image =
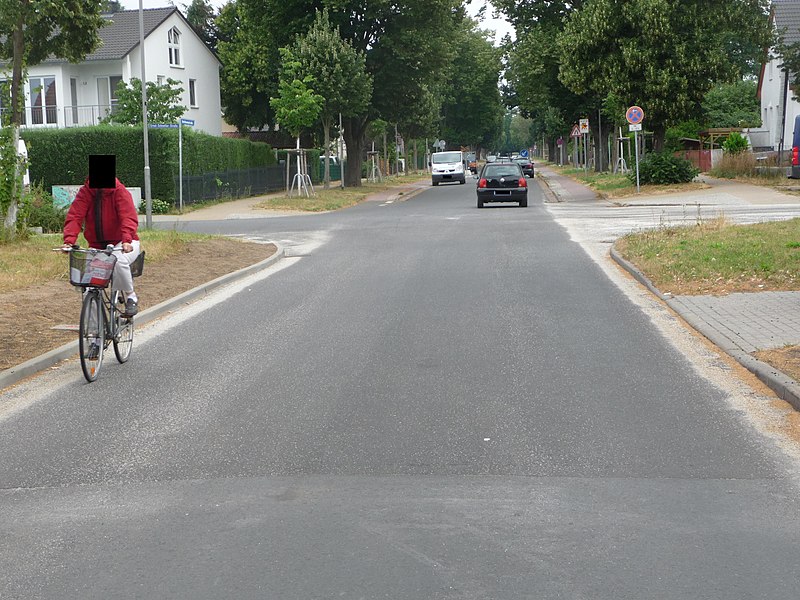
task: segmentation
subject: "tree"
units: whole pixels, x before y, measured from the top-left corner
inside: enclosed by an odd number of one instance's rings
[[[313,125],[319,116],[324,101],[323,97],[316,93],[312,87],[314,80],[310,75],[302,75],[302,63],[295,57],[289,48],[281,48],[282,68],[278,96],[270,99],[270,103],[275,111],[277,122],[283,126],[295,137],[299,139],[302,130]]]
[[[167,79],[165,83],[160,85],[152,81],[147,81],[147,113],[148,123],[175,123],[186,111],[186,107],[180,104],[183,91],[180,80]],[[107,123],[137,125],[142,124],[142,91],[141,80],[133,77],[129,85],[121,81],[117,88],[118,103],[113,112],[103,120]]]
[[[119,0],[103,0],[102,5],[102,13],[114,13],[125,10],[124,8]]]
[[[678,3],[667,0],[588,0],[580,9],[570,14],[559,40],[562,59],[559,77],[575,93],[592,92],[602,98],[612,92],[629,103],[643,106],[646,116],[645,126],[654,131],[654,144],[657,150],[662,149],[667,126],[698,113],[705,94],[717,82],[732,81],[741,77],[742,54],[746,48],[769,46],[770,35],[766,0],[683,0]]]
[[[218,34],[217,26],[215,22],[216,16],[214,9],[207,0],[192,0],[191,4],[186,7],[186,19],[192,27],[195,32],[201,38],[208,48],[215,52],[217,44]]]
[[[101,3],[93,0],[0,0],[0,32],[7,34],[0,37],[0,59],[12,61],[12,80],[10,94],[11,115],[10,122],[13,132],[10,138],[12,146],[4,150],[15,154],[19,137],[24,95],[23,85],[25,68],[38,64],[50,56],[67,59],[72,62],[78,62],[99,45],[98,30],[104,23],[101,13]],[[18,207],[21,195],[19,171],[18,176],[11,178],[11,184],[0,192],[0,208],[5,214],[5,226],[10,229],[15,228]]]
[[[346,171],[346,184],[359,187],[364,135],[368,122],[378,117],[395,124],[414,109],[414,104],[429,98],[427,94],[452,58],[451,38],[454,28],[464,15],[460,0],[307,0],[238,0],[236,4],[240,27],[232,44],[219,44],[224,70],[226,117],[236,111],[239,122],[269,122],[269,117],[258,102],[262,94],[275,95],[278,77],[274,67],[278,63],[277,48],[290,46],[297,35],[305,34],[313,23],[315,12],[329,5],[331,24],[339,27],[340,35],[356,50],[365,53],[367,72],[374,78],[373,95],[369,108],[363,114],[344,118],[343,133],[352,167]],[[231,51],[232,67],[222,53],[224,47]]]
[[[479,147],[490,142],[499,132],[503,111],[503,106],[498,81],[502,66],[502,50],[493,46],[486,33],[478,30],[474,21],[465,19],[457,31],[454,39],[455,57],[448,70],[448,77],[442,109],[442,137],[454,145]]]
[[[330,131],[336,117],[340,114],[346,117],[355,117],[368,111],[372,93],[372,79],[366,72],[365,54],[355,51],[350,44],[342,39],[337,28],[332,26],[329,19],[328,10],[316,13],[315,21],[305,35],[298,37],[293,48],[293,54],[300,64],[300,68],[303,74],[311,77],[314,82],[314,91],[323,98],[320,115],[324,136],[325,160],[324,184],[325,190],[330,186],[330,167],[328,150],[330,146]]]
[[[760,107],[760,102],[757,96],[757,82],[741,80],[736,82],[717,85],[707,92],[702,104],[703,112],[709,127],[757,127],[761,124]]]

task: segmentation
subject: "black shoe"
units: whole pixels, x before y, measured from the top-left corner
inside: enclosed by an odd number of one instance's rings
[[[124,311],[123,316],[132,317],[138,313],[138,305],[136,301],[130,298],[126,302]]]

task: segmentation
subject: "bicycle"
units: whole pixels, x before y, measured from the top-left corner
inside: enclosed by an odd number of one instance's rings
[[[74,286],[83,288],[84,292],[79,325],[79,350],[82,370],[87,382],[94,382],[99,375],[106,349],[112,342],[117,361],[122,364],[128,361],[132,350],[134,333],[134,317],[124,315],[125,298],[121,291],[114,289],[113,282],[114,267],[118,258],[112,253],[122,247],[108,245],[105,250],[85,249],[75,246],[66,250],[70,255],[70,283]],[[142,274],[145,251],[141,251],[138,257],[131,265],[131,273],[135,278]]]

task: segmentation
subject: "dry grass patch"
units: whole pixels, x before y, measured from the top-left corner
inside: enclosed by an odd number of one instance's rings
[[[755,358],[769,364],[789,376],[796,381],[800,381],[800,346],[793,345],[777,349],[758,351],[754,353]]]
[[[666,227],[630,234],[618,240],[615,246],[622,256],[637,266],[661,291],[676,294],[725,294],[733,292],[764,291],[784,291],[800,289],[800,219],[747,225],[732,225],[723,218],[698,222],[695,226]]]

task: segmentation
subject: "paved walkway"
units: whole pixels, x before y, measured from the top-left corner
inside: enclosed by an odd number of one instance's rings
[[[780,348],[789,345],[800,345],[800,292],[769,292],[735,293],[724,296],[701,295],[695,296],[673,296],[652,288],[682,317],[700,332],[752,370],[783,397],[800,409],[800,385],[784,374],[771,369],[772,373],[758,371],[770,371],[762,362],[753,369],[754,360],[749,359],[754,351]],[[764,187],[706,177],[702,179],[712,187],[707,189],[666,195],[629,197],[615,204],[600,198],[589,188],[546,167],[542,167],[538,170],[542,175],[550,202],[585,204],[590,203],[613,210],[620,206],[683,205],[687,204],[708,206],[719,203],[727,205],[800,205],[800,197]],[[640,274],[634,273],[639,279],[644,277]]]

